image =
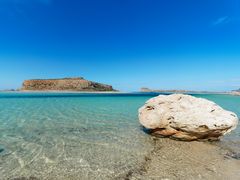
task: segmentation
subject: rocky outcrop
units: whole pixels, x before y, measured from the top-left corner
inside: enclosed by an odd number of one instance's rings
[[[159,135],[176,139],[189,141],[194,140],[204,139],[211,140],[218,140],[222,136],[236,128],[238,122],[238,118],[236,114],[232,112],[225,110],[213,102],[205,99],[195,97],[188,95],[176,94],[167,96],[163,95],[150,99],[143,107],[139,109],[139,117],[140,123],[152,133]]]
[[[21,90],[26,91],[115,91],[112,86],[95,82],[89,81],[84,79],[84,78],[78,77],[80,78],[73,78],[53,79],[43,79],[25,80],[21,89]]]

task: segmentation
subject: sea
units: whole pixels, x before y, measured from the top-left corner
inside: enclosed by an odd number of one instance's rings
[[[13,179],[112,179],[124,177],[125,174],[139,166],[145,161],[148,154],[154,147],[153,138],[143,130],[138,120],[138,109],[149,99],[160,94],[157,93],[106,93],[102,94],[86,93],[35,93],[1,92],[0,95],[0,180]],[[226,109],[235,112],[240,118],[240,96],[235,96],[223,94],[191,94],[194,96],[208,99],[218,104]],[[230,134],[226,136],[216,145],[230,149],[236,153],[240,153],[240,126]]]

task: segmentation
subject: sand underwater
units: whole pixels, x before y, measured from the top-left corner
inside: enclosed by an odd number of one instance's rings
[[[148,99],[157,95],[153,93],[110,94],[48,93],[0,93],[0,180],[11,179],[89,179],[238,179],[240,175],[240,131],[239,127],[231,134],[225,137],[219,142],[186,142],[176,141],[165,138],[158,138],[150,136],[143,131],[138,121],[137,111]],[[223,107],[240,115],[240,96],[203,94],[194,96],[210,99]]]

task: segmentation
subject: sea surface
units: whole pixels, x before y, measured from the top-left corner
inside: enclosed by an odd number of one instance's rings
[[[141,165],[154,147],[153,138],[143,131],[138,121],[138,110],[148,99],[158,95],[154,93],[105,94],[55,93],[6,93],[0,93],[0,180],[11,179],[29,178],[36,179],[111,179],[125,177],[128,173]],[[206,98],[215,102],[224,108],[233,111],[240,117],[240,96],[206,94],[196,95],[193,96]],[[240,153],[240,129],[239,127],[232,133],[224,137],[222,141],[216,144]]]

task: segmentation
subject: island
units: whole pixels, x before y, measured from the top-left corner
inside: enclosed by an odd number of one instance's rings
[[[144,87],[140,89],[140,92],[147,93],[165,93],[176,94],[176,93],[180,94],[178,93],[183,94],[231,94],[228,92],[224,92],[208,91],[201,91],[185,90],[181,90],[175,89],[171,90],[157,89],[152,89],[145,87]]]
[[[240,89],[236,89],[238,90],[234,90],[230,93],[233,95],[240,96]]]
[[[24,81],[21,89],[19,90],[22,91],[81,91],[88,92],[107,91],[117,91],[110,85],[108,85],[100,83],[87,80],[82,77],[78,77],[74,78],[69,78],[49,79],[36,79],[26,80]]]
[[[140,89],[140,92],[153,92],[168,93],[187,93],[190,91],[182,90],[158,90],[152,89],[145,87],[144,87]]]

